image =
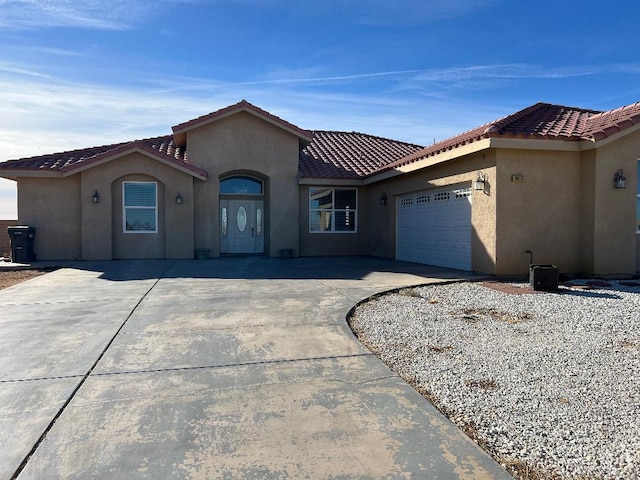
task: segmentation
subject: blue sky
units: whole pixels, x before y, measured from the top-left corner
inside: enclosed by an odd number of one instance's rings
[[[640,101],[640,2],[629,0],[606,2],[587,0],[316,0],[0,0],[0,161],[170,133],[171,126],[245,99],[303,128],[356,131],[427,145],[516,111],[538,101],[605,110]],[[0,179],[0,218],[16,218],[15,183]]]

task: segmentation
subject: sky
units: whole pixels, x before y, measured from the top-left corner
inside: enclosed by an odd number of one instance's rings
[[[0,161],[168,134],[173,126],[244,99],[304,129],[356,131],[427,146],[540,101],[605,111],[640,101],[640,3],[636,0],[599,1],[587,0],[0,0]],[[0,219],[17,219],[16,190],[14,181],[0,179]]]

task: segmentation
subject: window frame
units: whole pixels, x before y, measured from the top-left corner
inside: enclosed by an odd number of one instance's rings
[[[135,181],[122,181],[122,212],[123,218],[122,217],[123,234],[158,234],[158,189],[157,182]],[[152,184],[154,187],[154,206],[127,206],[126,189],[126,184],[146,184],[144,185]],[[127,209],[133,209],[154,210],[154,230],[131,230],[127,229]]]
[[[357,187],[341,187],[321,186],[317,186],[310,186],[308,191],[309,201],[308,207],[309,219],[308,229],[310,234],[358,234],[358,206],[359,200]],[[355,194],[355,205],[353,209],[349,208],[348,209],[336,208],[336,191],[353,191]],[[331,190],[331,208],[312,208],[312,194],[316,191]],[[327,230],[315,230],[312,228],[313,212],[328,212],[331,217],[331,228]],[[336,215],[340,213],[348,214],[353,211],[354,225],[352,230],[336,230]]]

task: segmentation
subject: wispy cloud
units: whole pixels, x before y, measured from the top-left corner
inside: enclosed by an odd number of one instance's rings
[[[149,0],[0,0],[0,28],[9,29],[25,29],[44,27],[68,27],[92,29],[117,30],[122,30],[130,28],[133,22],[139,20],[144,14],[157,6],[157,2]]]
[[[49,75],[27,68],[20,66],[15,65],[4,62],[0,62],[0,72],[3,72],[11,74],[15,74],[23,76],[27,76],[45,78],[49,78]]]

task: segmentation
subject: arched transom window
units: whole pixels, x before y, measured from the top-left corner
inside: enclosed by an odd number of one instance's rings
[[[247,176],[233,176],[221,180],[220,185],[220,194],[243,195],[263,195],[263,182],[255,178]]]

